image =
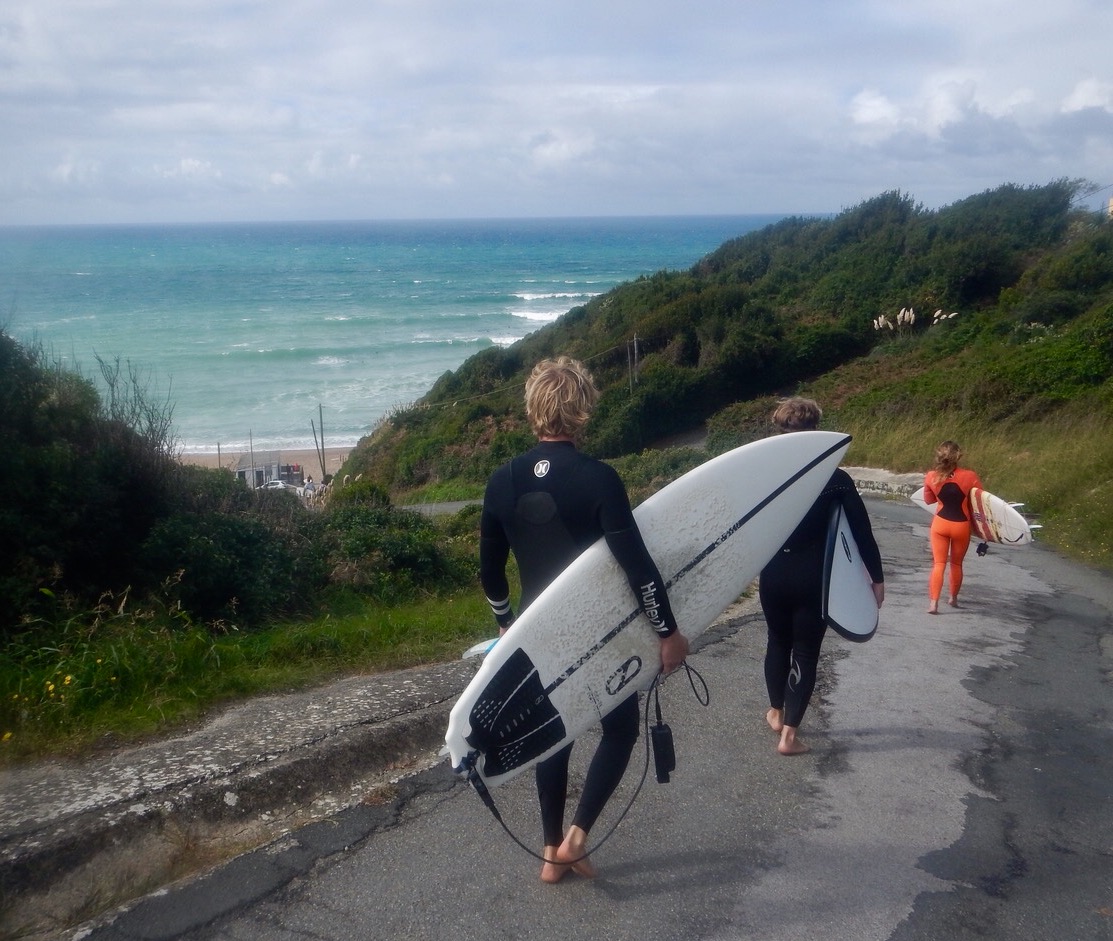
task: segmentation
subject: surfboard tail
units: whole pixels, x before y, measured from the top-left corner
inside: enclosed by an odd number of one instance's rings
[[[471,731],[464,740],[482,755],[482,768],[484,776],[493,777],[508,773],[528,763],[564,739],[566,732],[563,720],[547,694],[539,673],[527,653],[520,649],[513,653],[499,669],[482,696],[474,705],[469,715]]]
[[[823,564],[822,615],[828,626],[846,639],[859,643],[867,641],[875,635],[879,621],[879,615],[869,576],[861,559],[860,552],[846,523],[842,502],[836,502],[831,509]]]

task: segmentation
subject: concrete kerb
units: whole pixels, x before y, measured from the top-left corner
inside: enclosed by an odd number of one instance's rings
[[[479,661],[471,660],[345,680],[322,689],[255,700],[229,708],[188,734],[80,762],[54,762],[0,773],[0,938],[40,936],[219,861],[270,841],[305,824],[367,800],[400,777],[436,763],[451,706],[475,672]]]
[[[871,468],[847,466],[843,468],[851,477],[860,493],[866,496],[907,498],[923,486],[924,476],[922,472],[899,474]]]

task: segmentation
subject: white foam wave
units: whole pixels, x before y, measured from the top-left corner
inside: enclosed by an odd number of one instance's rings
[[[180,453],[184,455],[214,455],[218,453],[225,455],[254,452],[257,456],[267,451],[316,451],[320,441],[315,443],[311,436],[302,437],[277,435],[257,438],[238,438],[221,442],[219,447],[211,443],[184,439],[179,444]],[[326,449],[352,449],[364,435],[351,433],[334,436],[330,436],[325,442]]]
[[[508,312],[513,316],[534,322],[549,323],[555,321],[567,311],[563,310],[512,310]]]
[[[571,291],[569,292],[527,293],[523,292],[516,292],[513,296],[521,300],[532,301],[562,299],[584,298],[588,299],[598,296],[600,292]]]
[[[419,345],[426,344],[445,345],[449,346],[458,345],[465,345],[486,344],[490,339],[486,336],[479,335],[463,336],[447,336],[435,337],[427,334],[414,336],[413,343]]]

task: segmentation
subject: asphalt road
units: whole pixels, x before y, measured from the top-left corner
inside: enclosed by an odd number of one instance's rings
[[[473,792],[442,765],[405,779],[391,801],[338,814],[178,887],[168,889],[70,937],[104,940],[173,938],[221,941],[567,939],[596,937],[614,941],[851,939],[855,941],[1113,939],[1113,579],[1069,564],[1040,546],[969,557],[961,608],[926,614],[927,516],[909,504],[868,501],[886,564],[888,596],[877,636],[861,646],[828,634],[819,689],[800,734],[813,750],[805,756],[782,758],[763,719],[763,621],[752,609],[709,633],[690,660],[708,683],[711,704],[701,707],[683,677],[670,678],[661,696],[666,719],[674,730],[678,766],[668,785],[648,780],[615,831],[593,855],[601,874],[593,881],[570,875],[556,887],[538,882],[539,865],[504,833]],[[494,793],[508,827],[533,848],[540,841],[530,775],[524,775]],[[592,838],[604,838],[634,794],[645,758],[641,752]]]

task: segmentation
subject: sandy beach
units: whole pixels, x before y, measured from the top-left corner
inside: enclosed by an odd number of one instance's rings
[[[181,453],[180,463],[211,468],[223,467],[233,471],[241,465],[241,460],[250,463],[251,456],[249,452],[233,451],[222,451],[219,456],[215,453]],[[320,457],[313,448],[302,450],[291,449],[279,451],[281,464],[298,464],[304,468],[303,473],[319,481],[323,478]],[[351,452],[352,448],[324,448],[325,473],[335,475]],[[276,452],[255,451],[255,456],[258,461],[264,454],[269,455]]]

